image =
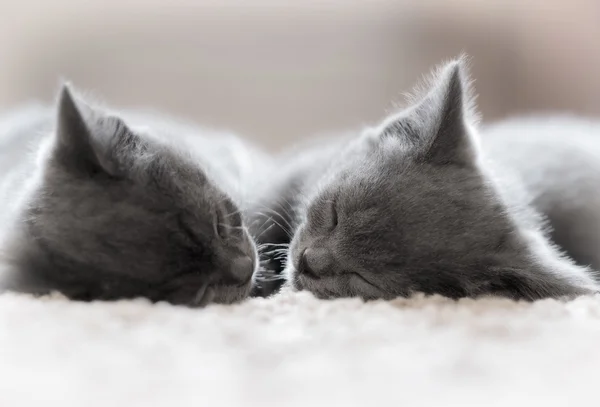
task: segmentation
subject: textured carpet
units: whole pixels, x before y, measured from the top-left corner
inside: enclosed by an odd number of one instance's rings
[[[379,405],[412,406],[537,406],[598,405],[600,370],[600,297],[588,297],[565,303],[548,300],[530,304],[491,299],[454,302],[440,298],[419,298],[365,304],[358,300],[319,301],[307,294],[285,293],[275,298],[251,300],[237,306],[212,306],[200,311],[136,300],[116,303],[73,303],[60,298],[35,299],[13,294],[0,296],[0,407],[31,406],[211,406],[356,406]]]

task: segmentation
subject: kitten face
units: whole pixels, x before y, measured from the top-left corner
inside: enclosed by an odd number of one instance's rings
[[[307,289],[320,298],[357,296],[367,299],[407,296],[414,292],[435,293],[454,298],[490,294],[529,299],[573,293],[569,285],[552,277],[540,282],[539,276],[531,274],[539,265],[508,215],[507,210],[479,169],[467,119],[469,115],[461,62],[454,62],[442,70],[437,81],[424,98],[411,107],[385,122],[380,128],[369,131],[347,149],[324,177],[316,194],[309,199],[304,218],[291,244],[286,272],[290,284],[297,289]]]
[[[154,135],[130,128],[122,119],[93,109],[73,97],[65,87],[60,98],[56,134],[44,155],[42,176],[24,214],[24,235],[17,260],[24,285],[48,287],[59,290],[71,297],[85,299],[106,299],[143,296],[155,300],[166,300],[176,304],[203,305],[209,302],[230,303],[248,296],[256,263],[256,249],[243,224],[239,210],[227,195],[209,180],[192,155],[162,142]]]

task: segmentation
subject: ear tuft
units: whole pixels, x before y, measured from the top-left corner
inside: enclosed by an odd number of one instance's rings
[[[61,87],[58,100],[59,112],[65,115],[70,115],[74,116],[79,115],[79,111],[75,99],[73,95],[72,86],[69,82],[65,82]]]
[[[90,113],[84,105],[78,101],[72,89],[72,85],[65,83],[62,87],[59,94],[58,100],[56,124],[56,146],[55,153],[62,163],[70,165],[71,168],[79,170],[94,171],[98,170],[100,166],[91,143],[91,131],[88,122]]]
[[[68,146],[85,137],[87,132],[86,123],[71,89],[71,84],[65,83],[61,88],[58,100],[57,134],[61,142]]]
[[[442,69],[439,79],[416,110],[426,125],[424,132],[429,135],[424,151],[424,156],[427,161],[439,164],[449,164],[468,165],[473,162],[474,154],[473,148],[469,133],[469,127],[466,121],[464,74],[461,61],[457,60],[448,64]]]
[[[414,95],[409,97],[412,105],[397,115],[385,121],[381,135],[400,137],[413,148],[419,158],[430,163],[444,165],[448,164],[463,166],[470,166],[475,163],[476,150],[470,135],[474,118],[473,99],[470,94],[470,86],[465,64],[465,58],[461,57],[435,69],[428,79],[420,86]]]
[[[466,54],[462,54],[457,57],[447,62],[441,64],[432,69],[430,73],[424,76],[421,80],[414,88],[412,92],[404,94],[407,104],[414,106],[420,104],[434,93],[447,89],[451,83],[460,84],[461,91],[463,115],[467,124],[474,127],[480,122],[480,116],[477,110],[476,100],[477,98],[473,86],[473,81],[470,76],[470,59]]]

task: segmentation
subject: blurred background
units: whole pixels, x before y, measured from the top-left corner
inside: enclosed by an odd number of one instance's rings
[[[544,111],[566,111],[586,115],[600,115],[600,0],[427,0],[421,1],[359,0],[126,0],[0,0],[0,108],[7,108],[34,99],[51,100],[62,77],[117,107],[151,107],[213,127],[231,129],[273,150],[321,131],[345,130],[380,120],[412,85],[434,65],[463,51],[471,55],[480,108],[486,122],[510,115]]]

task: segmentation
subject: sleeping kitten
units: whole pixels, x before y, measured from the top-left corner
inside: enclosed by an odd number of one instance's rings
[[[550,137],[558,131],[553,123],[518,122],[492,128],[479,141],[473,100],[463,61],[458,59],[437,70],[427,88],[411,99],[410,106],[385,120],[378,127],[365,130],[360,136],[336,141],[315,156],[311,150],[295,160],[274,190],[288,206],[295,233],[290,245],[284,274],[293,288],[309,290],[320,298],[357,296],[368,299],[408,296],[413,293],[438,294],[453,298],[497,295],[526,300],[593,293],[600,289],[587,265],[600,269],[600,142],[600,126],[560,123],[564,137]],[[549,237],[561,245],[582,265],[577,265],[554,245]],[[555,230],[549,233],[547,220]]]
[[[56,290],[76,300],[113,299],[143,296],[155,301],[164,300],[177,304],[204,305],[210,302],[232,303],[248,296],[257,264],[256,248],[245,227],[239,205],[244,197],[240,187],[251,150],[241,145],[240,141],[226,134],[209,134],[161,120],[154,116],[124,115],[91,106],[65,86],[60,94],[56,111],[36,106],[11,115],[0,124],[1,139],[0,212],[3,227],[1,240],[2,288],[38,294]]]

